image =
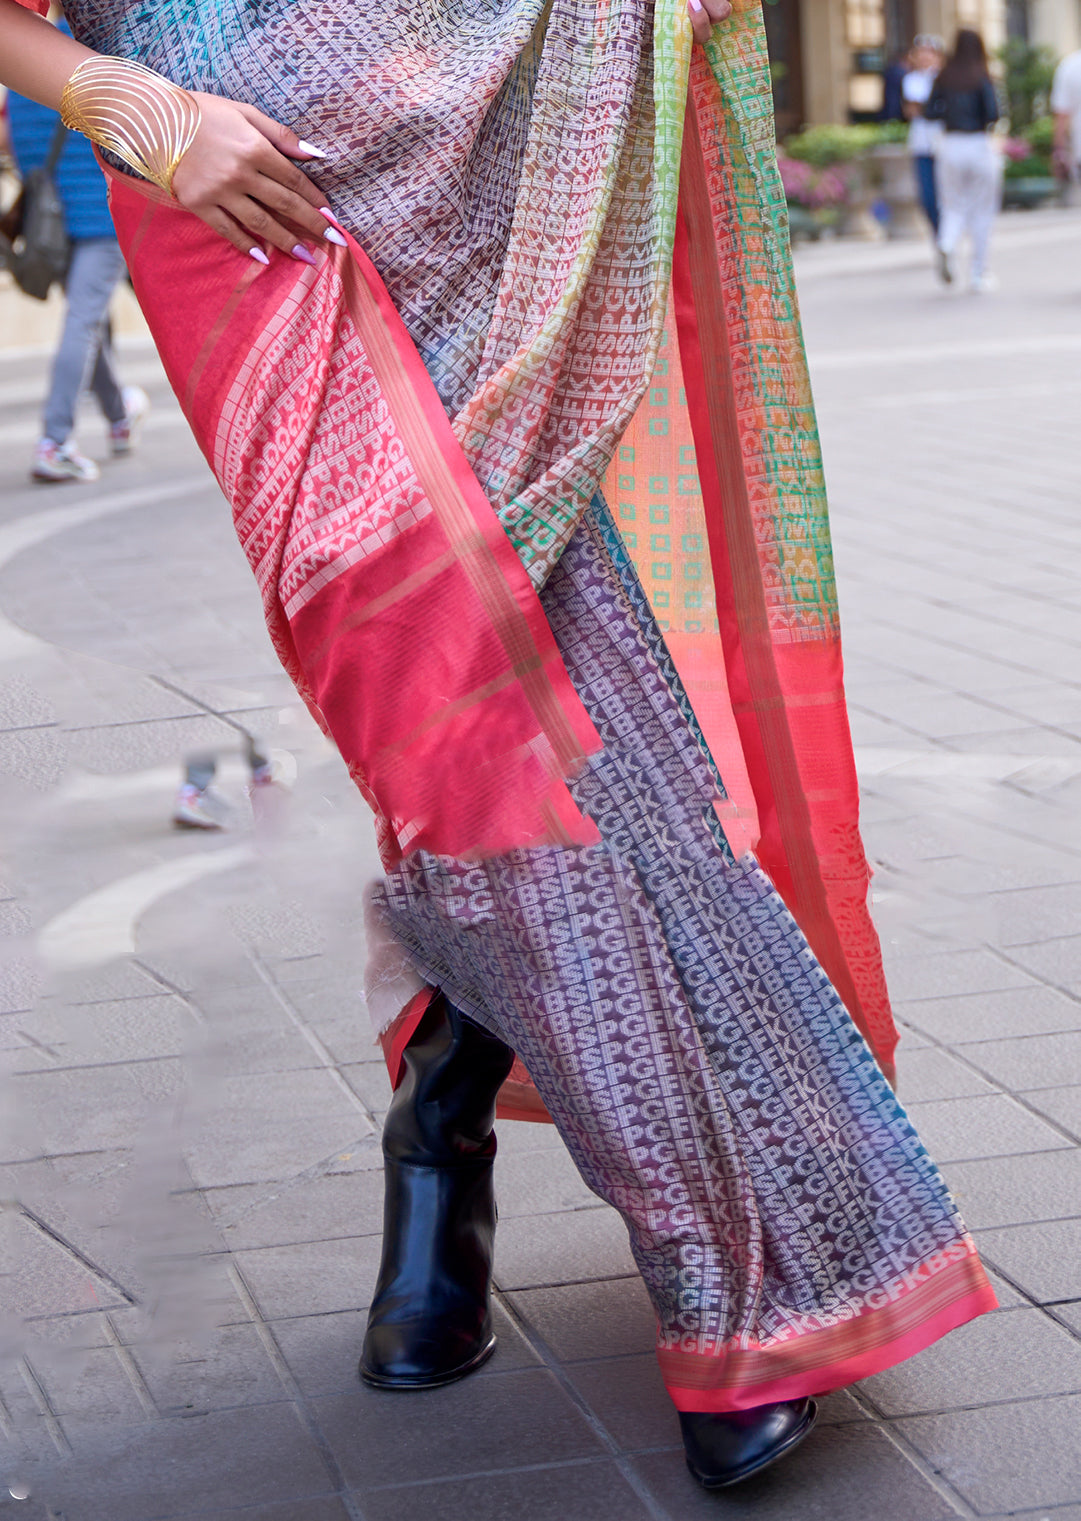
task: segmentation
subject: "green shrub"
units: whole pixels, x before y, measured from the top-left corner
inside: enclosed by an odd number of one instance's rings
[[[1049,46],[1035,45],[1013,37],[995,54],[1004,66],[1004,86],[1011,132],[1020,134],[1033,125],[1046,111],[1056,63],[1055,53]]]
[[[880,140],[877,126],[821,125],[808,128],[786,139],[784,146],[789,157],[806,162],[819,170],[849,162],[866,152]]]

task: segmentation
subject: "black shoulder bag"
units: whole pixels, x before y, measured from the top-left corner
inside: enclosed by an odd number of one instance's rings
[[[62,122],[57,122],[45,162],[26,176],[19,197],[0,222],[0,259],[11,272],[19,288],[36,299],[45,300],[53,284],[64,280],[69,263],[71,246],[62,204],[55,180],[56,168],[68,133]]]

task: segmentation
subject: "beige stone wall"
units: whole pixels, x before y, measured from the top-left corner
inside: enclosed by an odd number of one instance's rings
[[[801,16],[806,120],[809,125],[847,121],[850,54],[845,25],[845,0],[801,0]],[[1006,36],[1006,0],[916,0],[917,30],[942,35],[949,43],[960,25],[979,29],[991,54],[1002,45]],[[1031,40],[1050,45],[1060,56],[1081,47],[1081,0],[1030,0]]]
[[[1031,38],[1033,42],[1050,45],[1060,56],[1081,48],[1081,0],[1030,0],[1030,16]]]

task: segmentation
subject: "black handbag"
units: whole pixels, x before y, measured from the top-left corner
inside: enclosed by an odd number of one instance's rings
[[[70,260],[71,246],[62,203],[55,180],[56,168],[68,133],[62,122],[57,123],[45,162],[26,176],[19,197],[0,222],[0,257],[23,293],[45,301],[53,284],[64,281]]]

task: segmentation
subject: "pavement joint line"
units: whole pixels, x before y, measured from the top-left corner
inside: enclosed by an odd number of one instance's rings
[[[309,1401],[293,1374],[271,1327],[264,1318],[239,1266],[230,1254],[227,1271],[236,1293],[247,1314],[302,1427],[308,1434],[319,1452],[336,1496],[345,1508],[351,1521],[365,1521],[363,1511],[350,1491],[332,1448],[324,1435]]]
[[[218,710],[164,677],[154,674],[149,678],[153,683],[188,702],[208,715],[217,718],[241,734],[251,743],[257,743],[250,731],[232,717],[228,711],[224,712]],[[274,704],[267,704],[257,708],[238,710],[240,711],[265,711]]]
[[[590,1428],[626,1482],[639,1498],[654,1521],[669,1521],[669,1513],[621,1450],[619,1443],[576,1386],[545,1340],[531,1323],[529,1319],[502,1290],[493,1287],[492,1297]]]
[[[1081,1004],[1081,996],[1067,985],[1063,985],[1044,975],[1025,966],[1011,957],[1008,950],[985,943],[984,949],[991,953],[994,958],[1016,970],[1022,972],[1038,984],[1050,991],[1054,991],[1074,1003]],[[1063,939],[1070,940],[1077,939],[1076,935],[1066,935]],[[1050,942],[1044,941],[1036,943],[1043,945]]]
[[[117,1330],[110,1313],[106,1311],[103,1316],[106,1337],[116,1356],[144,1412],[153,1418],[159,1418],[161,1413],[149,1387],[146,1382],[129,1346],[124,1343]]]
[[[474,1480],[520,1474],[553,1472],[569,1468],[583,1469],[612,1463],[617,1467],[621,1466],[611,1457],[606,1455],[565,1458],[536,1463],[472,1470],[467,1473],[445,1473],[413,1480],[396,1481],[364,1486],[364,1492],[372,1495],[427,1488],[442,1484],[465,1483]],[[648,1490],[639,1490],[632,1484],[656,1521],[671,1521],[671,1513],[651,1503],[653,1498]],[[629,1456],[638,1457],[680,1450],[672,1444],[626,1449]]]
[[[59,1418],[53,1409],[45,1390],[28,1359],[24,1356],[18,1359],[17,1366],[33,1401],[36,1406],[57,1451],[63,1457],[71,1456],[72,1449]]]
[[[115,1276],[95,1262],[59,1231],[21,1201],[16,1201],[15,1212],[29,1222],[40,1234],[48,1239],[100,1282],[105,1284],[125,1301],[125,1307],[136,1307],[139,1301]]]
[[[847,1391],[868,1416],[874,1426],[911,1466],[917,1470],[927,1483],[953,1510],[956,1515],[968,1518],[978,1517],[979,1513],[938,1469],[933,1466],[902,1432],[896,1430],[860,1384],[850,1385]]]
[[[376,1134],[377,1128],[374,1112],[367,1106],[342,1073],[338,1062],[311,1025],[304,1019],[270,971],[257,951],[248,946],[246,954],[258,977],[319,1059],[320,1063],[355,1107],[362,1113],[371,1128],[371,1135]]]

